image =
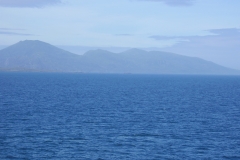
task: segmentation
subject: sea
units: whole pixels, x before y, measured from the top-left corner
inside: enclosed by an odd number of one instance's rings
[[[240,76],[182,75],[148,75],[126,74],[96,74],[74,73],[36,73],[0,72],[0,160],[22,160],[69,160],[73,159],[94,160],[176,160],[188,159],[221,160],[240,160]]]

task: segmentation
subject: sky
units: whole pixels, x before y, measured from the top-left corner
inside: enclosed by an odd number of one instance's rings
[[[13,0],[0,0],[0,47],[8,46],[23,40],[40,40],[63,48],[78,54],[82,54],[89,49],[96,48],[101,48],[118,51],[130,48],[141,48],[147,50],[158,50],[172,52],[183,55],[202,58],[230,68],[240,69],[240,0],[113,0]]]

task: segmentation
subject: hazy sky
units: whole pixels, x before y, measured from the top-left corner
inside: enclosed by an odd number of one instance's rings
[[[200,57],[230,67],[240,69],[240,0],[0,0],[0,45],[10,45],[22,40],[27,40],[35,39],[47,42],[54,45],[101,47],[120,47],[147,48],[151,47],[166,51],[170,51],[181,54]]]

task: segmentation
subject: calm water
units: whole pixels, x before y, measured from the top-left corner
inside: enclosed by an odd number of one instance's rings
[[[140,160],[155,159],[240,159],[240,76],[201,76],[145,75],[108,75],[86,74],[29,73],[0,73],[0,159],[84,159],[105,159],[109,160],[118,159]]]

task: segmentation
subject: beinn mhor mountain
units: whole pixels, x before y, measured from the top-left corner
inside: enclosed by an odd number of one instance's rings
[[[172,53],[156,51],[146,51],[138,49],[132,49],[119,53],[113,53],[103,50],[92,50],[87,52],[83,55],[79,55],[71,53],[44,42],[36,40],[25,40],[17,43],[4,49],[0,50],[0,70],[9,71],[30,71],[53,72],[75,72],[98,73],[127,73],[150,74],[239,74],[240,72],[236,70],[230,69],[202,59],[193,57],[184,56]]]

